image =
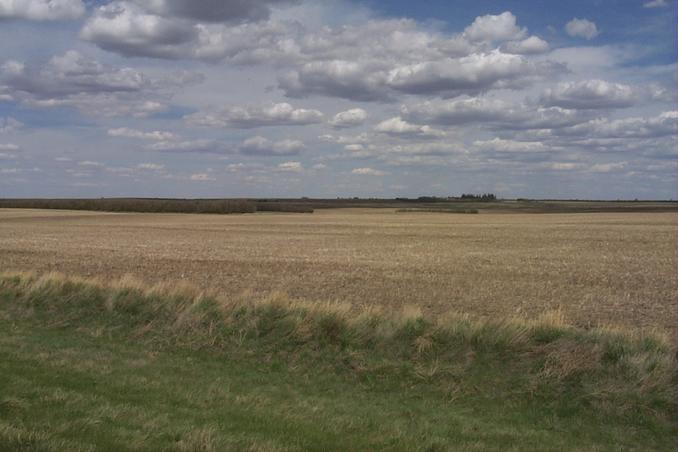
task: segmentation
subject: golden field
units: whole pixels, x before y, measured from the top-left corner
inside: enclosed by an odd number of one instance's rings
[[[404,304],[418,306],[427,316],[455,310],[482,317],[535,317],[545,312],[560,309],[571,322],[582,326],[606,324],[640,327],[660,327],[678,338],[678,213],[594,213],[568,214],[483,213],[476,215],[410,212],[400,213],[392,209],[321,209],[312,214],[265,213],[233,215],[115,213],[0,209],[0,270],[60,271],[67,274],[113,278],[129,274],[149,282],[185,280],[200,287],[215,288],[225,296],[280,291],[292,297],[312,301],[340,301],[358,305],[381,305],[387,310],[401,309]]]

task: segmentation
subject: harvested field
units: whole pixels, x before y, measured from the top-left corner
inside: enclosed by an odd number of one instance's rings
[[[323,209],[311,215],[265,213],[231,216],[179,214],[143,214],[0,209],[0,270],[56,271],[86,276],[118,277],[128,273],[151,283],[184,279],[198,286],[216,288],[224,295],[281,291],[292,297],[315,301],[338,300],[360,305],[376,304],[395,309],[414,304],[430,315],[453,310],[480,316],[535,316],[546,311],[561,309],[569,320],[579,325],[612,324],[641,327],[662,327],[678,337],[678,238],[676,232],[678,213],[499,214],[396,213],[394,209]]]

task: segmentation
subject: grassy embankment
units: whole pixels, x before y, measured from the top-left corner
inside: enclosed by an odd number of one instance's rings
[[[560,315],[550,314],[536,320],[473,320],[459,314],[426,320],[415,307],[395,315],[373,310],[356,313],[347,306],[299,302],[278,294],[259,301],[250,298],[226,299],[184,286],[157,286],[148,288],[130,279],[107,283],[67,278],[59,275],[3,274],[0,283],[0,450],[73,450],[93,448],[108,450],[338,449],[347,450],[388,449],[421,450],[509,448],[525,449],[671,449],[676,446],[678,385],[676,354],[672,344],[662,334],[600,329],[584,330],[566,325]]]

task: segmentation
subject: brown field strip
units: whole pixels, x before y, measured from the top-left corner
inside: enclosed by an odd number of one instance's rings
[[[317,301],[338,300],[360,305],[375,304],[394,309],[414,304],[430,315],[452,310],[482,316],[535,316],[547,310],[561,309],[572,322],[583,326],[609,323],[628,326],[664,328],[678,337],[678,213],[500,214],[395,213],[394,209],[322,209],[311,215],[275,213],[224,215],[109,213],[0,209],[0,270],[34,270],[110,278],[130,274],[150,282],[183,279],[200,286],[214,288],[227,295],[250,291],[259,292],[282,291],[293,297]]]

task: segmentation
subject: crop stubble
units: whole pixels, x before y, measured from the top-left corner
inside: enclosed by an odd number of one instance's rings
[[[351,209],[317,210],[313,215],[260,213],[241,215],[138,214],[0,209],[0,270],[60,271],[69,274],[110,278],[130,274],[150,282],[183,279],[200,286],[214,288],[227,295],[248,291],[259,292],[282,291],[295,298],[323,301],[337,300],[360,305],[373,304],[396,310],[403,305],[417,305],[429,316],[452,310],[482,316],[535,316],[548,310],[561,309],[570,321],[582,325],[612,324],[642,327],[661,327],[678,338],[678,214],[672,213],[501,214],[395,213],[394,209]]]

